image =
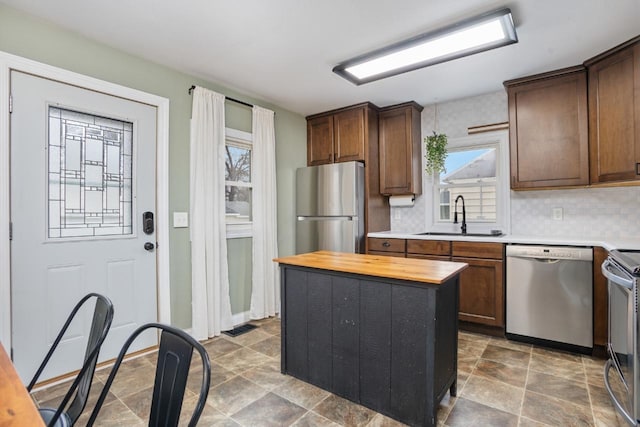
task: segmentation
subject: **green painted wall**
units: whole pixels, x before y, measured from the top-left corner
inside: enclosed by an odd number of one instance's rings
[[[230,296],[232,313],[241,313],[250,310],[252,271],[252,238],[234,238],[227,240],[228,244],[228,265],[230,285]]]
[[[206,87],[228,96],[271,109],[276,112],[275,123],[277,146],[278,218],[280,255],[288,255],[294,252],[294,203],[293,180],[295,168],[306,165],[306,124],[304,117],[259,100],[248,97],[213,82],[209,82],[120,51],[11,8],[0,4],[0,50],[34,60],[161,96],[170,99],[170,119],[169,168],[170,180],[169,211],[189,211],[189,123],[191,112],[191,99],[186,90],[193,84]],[[191,324],[191,276],[189,232],[187,228],[170,229],[171,297],[172,325],[187,329]],[[251,131],[251,110],[228,101],[226,110],[227,126],[246,131]],[[230,243],[229,258],[242,259],[246,267],[251,255],[250,246],[246,242]],[[234,309],[242,311],[249,308],[243,301],[247,292],[245,279],[241,278],[241,283],[231,283],[231,287],[240,286],[232,292]]]

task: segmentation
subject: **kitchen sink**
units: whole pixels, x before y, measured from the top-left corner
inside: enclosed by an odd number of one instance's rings
[[[460,232],[426,232],[418,233],[415,235],[445,236],[458,236],[481,237],[500,237],[504,235],[500,230],[496,232],[482,233],[467,233],[463,234]]]

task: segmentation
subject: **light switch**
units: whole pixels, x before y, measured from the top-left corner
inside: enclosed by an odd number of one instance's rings
[[[176,228],[183,228],[188,227],[188,213],[186,212],[174,212],[173,215],[173,227]]]

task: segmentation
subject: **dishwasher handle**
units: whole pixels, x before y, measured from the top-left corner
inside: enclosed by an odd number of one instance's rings
[[[553,258],[531,258],[538,262],[548,264],[553,264],[557,263],[562,260],[561,259]]]
[[[617,285],[625,288],[629,290],[633,290],[634,280],[614,263],[610,259],[606,259],[602,265],[601,270],[603,274],[608,280]]]

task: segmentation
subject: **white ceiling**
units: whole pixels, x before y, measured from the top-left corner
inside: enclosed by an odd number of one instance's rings
[[[640,0],[516,0],[512,1],[470,0],[186,0],[0,0],[0,2],[38,16],[113,47],[193,75],[218,83],[247,95],[305,115],[366,101],[382,106],[413,100],[423,105],[499,90],[505,80],[574,65],[609,48],[640,34]],[[330,71],[339,62],[400,40],[450,24],[456,21],[505,6],[511,8],[519,39],[518,43],[469,57],[459,59],[357,87]]]

